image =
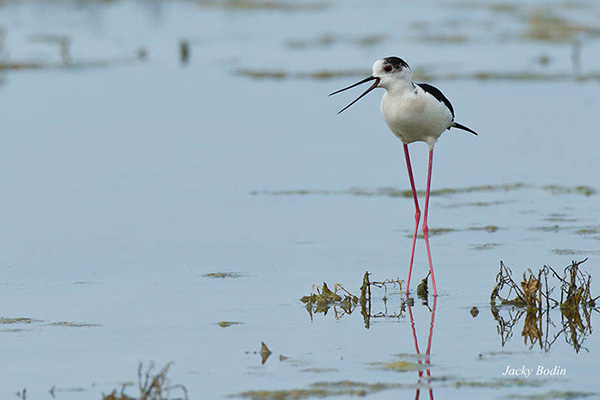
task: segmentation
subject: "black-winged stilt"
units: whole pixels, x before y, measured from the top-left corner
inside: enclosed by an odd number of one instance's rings
[[[372,68],[373,74],[357,83],[329,94],[330,96],[370,81],[375,81],[365,92],[341,110],[338,114],[344,111],[374,89],[380,87],[386,90],[381,102],[381,109],[384,119],[392,133],[402,141],[415,208],[415,225],[406,290],[407,295],[409,291],[416,241],[421,214],[418,201],[408,149],[408,144],[418,141],[426,142],[429,147],[429,158],[423,224],[422,228],[426,246],[434,296],[437,296],[431,253],[429,242],[428,215],[434,145],[444,131],[451,128],[458,128],[477,135],[475,131],[454,121],[454,111],[450,102],[439,89],[424,83],[413,83],[412,78],[412,71],[405,61],[397,57],[386,57],[375,62]]]

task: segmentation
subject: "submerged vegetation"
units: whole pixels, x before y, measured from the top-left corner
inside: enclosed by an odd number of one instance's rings
[[[421,390],[431,389],[430,384],[424,383],[370,383],[350,381],[322,382],[316,382],[305,388],[278,390],[253,390],[231,395],[230,397],[245,398],[255,400],[295,400],[344,396],[363,397],[383,391],[403,389],[414,389],[418,395]],[[461,389],[478,388],[488,388],[493,389],[519,387],[539,387],[547,383],[544,379],[498,378],[487,380],[467,380],[449,376],[444,376],[436,378],[428,376],[429,380],[437,382],[439,386]],[[423,366],[411,365],[410,370],[422,372]],[[400,372],[405,372],[402,367],[406,365],[401,363]],[[558,393],[576,393],[574,392],[554,392]],[[396,371],[392,367],[390,371]],[[587,393],[592,396],[595,393]]]
[[[103,325],[91,323],[78,323],[65,321],[61,321],[59,322],[54,322],[49,325],[63,327],[73,327],[77,328],[88,327],[99,327]]]
[[[221,1],[217,0],[200,0],[198,4],[205,7],[225,9],[226,10],[237,10],[250,11],[255,10],[259,11],[262,10],[285,11],[289,12],[300,11],[319,11],[328,7],[328,3],[324,2],[302,2],[292,1],[270,0],[225,0]]]
[[[425,366],[421,363],[414,362],[402,360],[395,361],[382,363],[379,362],[370,364],[375,368],[388,371],[399,372],[406,372],[415,371],[421,369],[425,369],[429,366]]]
[[[417,70],[413,74],[415,80],[440,81],[470,80],[481,81],[544,81],[548,82],[559,81],[600,81],[600,72],[589,72],[576,74],[559,72],[554,73],[548,72],[522,71],[511,72],[499,71],[477,71],[465,73],[436,73]],[[320,80],[335,79],[345,77],[357,78],[365,75],[367,71],[363,69],[330,70],[326,69],[321,69],[310,71],[290,71],[267,69],[261,69],[243,68],[235,71],[235,74],[244,77],[254,79],[287,79]]]
[[[17,324],[30,324],[34,322],[41,322],[43,321],[33,319],[31,318],[20,317],[14,318],[4,317],[0,317],[0,325]]]
[[[544,393],[525,395],[524,394],[514,395],[507,397],[511,399],[532,400],[562,400],[560,399],[569,400],[595,398],[597,397],[598,393],[593,392],[573,391],[564,391],[552,390]]]
[[[431,190],[430,196],[445,196],[468,193],[479,192],[504,192],[528,189],[534,189],[548,191],[553,195],[570,194],[578,194],[586,196],[591,196],[596,194],[596,190],[587,186],[575,186],[553,185],[537,186],[524,183],[514,183],[510,184],[484,185],[459,188],[446,188]],[[412,194],[411,190],[398,190],[393,188],[385,187],[376,189],[356,188],[352,188],[345,190],[309,190],[305,189],[293,190],[277,190],[251,191],[249,195],[270,195],[275,196],[298,195],[340,195],[363,196],[369,197],[374,196],[399,197],[412,198]],[[418,195],[425,195],[424,191],[418,190]]]
[[[208,273],[203,275],[203,277],[208,278],[222,279],[229,278],[237,278],[245,276],[241,273],[235,272],[211,272],[213,273]]]
[[[246,398],[254,400],[294,400],[314,398],[349,396],[363,397],[372,394],[386,390],[408,387],[410,386],[396,383],[369,383],[350,381],[346,381],[326,382],[317,382],[310,385],[306,388],[298,389],[276,390],[255,390],[239,393],[232,396],[233,397]]]
[[[577,39],[581,35],[596,36],[600,35],[600,29],[597,27],[571,21],[556,14],[545,8],[535,8],[526,15],[526,27],[521,36],[526,39],[548,42],[571,42]]]
[[[286,42],[286,44],[289,48],[296,49],[301,49],[317,47],[329,47],[335,44],[344,43],[348,43],[356,45],[356,46],[365,47],[376,45],[381,43],[386,39],[386,35],[374,34],[357,37],[351,37],[341,36],[330,33],[328,34],[323,34],[311,39],[291,39]]]

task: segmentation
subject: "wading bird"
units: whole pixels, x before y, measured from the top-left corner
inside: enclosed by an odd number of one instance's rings
[[[365,92],[337,113],[344,111],[374,89],[380,87],[386,90],[381,102],[381,111],[385,121],[392,133],[402,141],[415,207],[415,225],[406,290],[407,295],[409,291],[416,241],[421,214],[418,201],[408,149],[408,144],[418,141],[426,142],[429,147],[429,158],[423,224],[422,228],[426,246],[434,296],[437,296],[433,267],[428,234],[428,212],[434,147],[436,142],[443,132],[452,128],[462,129],[476,135],[478,134],[469,128],[454,121],[454,111],[450,102],[439,89],[424,83],[413,83],[412,78],[412,71],[405,61],[397,57],[386,57],[375,62],[372,68],[373,74],[359,82],[330,94],[330,96],[344,91],[370,81],[375,81]]]

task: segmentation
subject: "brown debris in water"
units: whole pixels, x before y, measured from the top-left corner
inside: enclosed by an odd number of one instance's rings
[[[261,341],[261,347],[260,351],[247,351],[246,354],[250,354],[259,355],[261,356],[261,364],[264,365],[272,353],[271,351],[265,343],[264,341]],[[286,360],[288,357],[285,356],[280,354],[279,356],[279,360],[282,361]]]
[[[139,397],[135,398],[129,396],[124,393],[125,389],[125,384],[118,393],[116,389],[108,395],[103,395],[102,400],[179,400],[183,399],[187,400],[188,396],[186,387],[180,384],[172,385],[167,376],[167,374],[173,362],[167,363],[158,373],[154,374],[153,370],[155,366],[151,361],[144,372],[143,363],[140,362],[138,366],[138,381]],[[181,393],[184,397],[171,397],[171,393],[174,389]]]
[[[261,358],[261,363],[264,364],[272,353],[265,343],[263,342],[261,342],[261,348],[260,352]]]

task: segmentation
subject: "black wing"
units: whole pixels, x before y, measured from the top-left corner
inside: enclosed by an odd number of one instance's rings
[[[450,111],[452,115],[452,116],[454,120],[454,112],[452,104],[450,102],[444,95],[440,90],[433,86],[425,83],[417,83],[417,85],[423,89],[426,92],[430,94],[436,98],[439,101],[444,103]]]

